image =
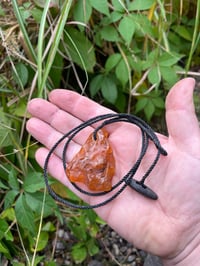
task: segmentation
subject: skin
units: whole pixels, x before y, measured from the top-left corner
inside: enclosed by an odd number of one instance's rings
[[[129,188],[113,201],[105,206],[95,209],[97,213],[115,230],[123,237],[132,243],[137,247],[161,257],[163,264],[173,266],[199,265],[200,237],[200,131],[193,104],[193,91],[195,82],[191,77],[180,81],[171,89],[166,99],[166,120],[169,136],[158,134],[161,143],[168,153],[168,157],[162,156],[151,174],[147,179],[146,184],[158,194],[159,198],[156,202],[146,198]],[[44,146],[38,149],[35,156],[38,163],[42,168],[49,150],[56,141],[65,133],[82,122],[98,115],[112,112],[112,111],[72,91],[56,89],[49,94],[49,102],[42,99],[34,99],[29,102],[28,109],[32,117],[27,123],[27,131]],[[116,162],[116,174],[113,182],[119,180],[130,168],[139,154],[141,139],[140,130],[134,126],[124,123],[115,123],[106,128],[109,133],[109,140],[112,146]],[[51,175],[73,190],[67,179],[63,169],[61,160],[63,143],[61,143],[50,160],[48,170]],[[68,150],[67,160],[71,160],[94,128],[85,129],[75,137]],[[151,143],[140,168],[135,177],[140,179],[155,156],[155,146]],[[85,201],[91,204],[97,203],[99,199],[80,195]]]

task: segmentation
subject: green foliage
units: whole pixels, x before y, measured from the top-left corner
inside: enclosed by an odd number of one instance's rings
[[[87,257],[88,256],[93,256],[99,252],[99,248],[96,242],[95,238],[98,232],[99,228],[98,223],[99,225],[99,221],[96,214],[95,214],[93,210],[89,210],[86,212],[81,210],[78,215],[73,217],[68,223],[68,227],[69,227],[71,231],[78,241],[77,243],[72,246],[72,256],[76,264],[77,263],[82,263]]]
[[[65,50],[69,56],[72,61],[77,64],[88,72],[93,72],[93,69],[96,63],[94,48],[91,42],[86,38],[85,34],[71,27],[67,27],[65,33],[64,37],[65,45]]]
[[[100,74],[98,75],[96,75],[92,80],[90,84],[90,89],[91,95],[94,97],[100,90],[102,94],[105,100],[106,100],[110,103],[113,103],[113,105],[116,101],[118,92],[117,91],[117,87],[115,81],[112,77],[113,76],[108,76]]]
[[[0,95],[0,198],[1,202],[0,219],[0,253],[16,266],[27,265],[36,265],[42,262],[46,265],[55,265],[54,260],[46,261],[44,251],[51,236],[56,229],[55,224],[57,220],[62,223],[63,218],[60,211],[55,202],[47,193],[45,197],[45,187],[41,171],[34,158],[35,150],[40,146],[25,132],[25,121],[29,116],[26,111],[27,101],[35,97],[46,97],[49,91],[57,87],[69,88],[87,94],[93,99],[120,112],[130,112],[144,117],[147,121],[152,122],[155,117],[162,118],[164,107],[164,99],[168,90],[182,75],[186,75],[190,69],[195,70],[200,64],[199,32],[200,0],[181,1],[177,0],[172,1],[138,0],[130,1],[120,0],[46,0],[22,1],[13,0],[0,2],[0,37],[2,41],[0,45]],[[98,247],[96,239],[99,228],[99,219],[92,211],[77,211],[67,217],[68,225],[77,241],[72,248],[71,253],[75,263],[84,263],[85,259],[98,253]],[[73,194],[67,191],[67,196],[76,201],[77,199]],[[65,195],[67,190],[59,186],[59,192]],[[52,181],[53,185],[58,188],[58,184]]]
[[[47,217],[53,214],[57,216],[62,221],[58,207],[53,199],[48,195],[44,198],[44,192],[40,190],[44,188],[44,181],[40,173],[29,171],[26,177],[22,182],[17,171],[8,165],[3,165],[7,170],[9,169],[7,181],[6,179],[1,181],[1,186],[4,203],[4,207],[0,216],[0,223],[2,231],[0,233],[0,241],[1,253],[5,255],[7,258],[11,258],[12,255],[17,254],[17,248],[13,245],[14,239],[12,231],[16,222],[24,240],[29,247],[29,252],[36,250],[39,251],[44,249],[48,243],[49,235],[55,228],[52,223],[44,225],[39,237],[39,243],[36,248],[34,239],[39,227],[39,223],[42,210],[44,207],[43,218]],[[8,224],[12,222],[12,227]],[[12,249],[9,247],[12,246]]]
[[[135,107],[135,112],[136,114],[142,111],[143,111],[145,115],[147,120],[150,121],[154,113],[157,112],[157,115],[161,115],[160,114],[164,108],[165,105],[164,102],[163,98],[161,96],[159,91],[153,91],[153,92],[146,94],[148,95],[143,95],[139,97]]]

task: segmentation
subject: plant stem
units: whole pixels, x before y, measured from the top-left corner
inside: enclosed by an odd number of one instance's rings
[[[197,3],[196,16],[194,29],[193,34],[192,42],[189,55],[186,66],[186,73],[188,72],[190,67],[193,54],[195,50],[196,45],[196,41],[199,39],[198,32],[200,16],[200,0],[198,0]]]
[[[45,203],[47,190],[45,185],[45,187],[43,197],[42,206],[40,220],[39,224],[37,237],[36,239],[35,248],[33,254],[32,260],[30,265],[33,266],[35,265],[35,262],[37,251],[38,246],[40,238],[40,233],[41,235],[43,221],[44,213]]]

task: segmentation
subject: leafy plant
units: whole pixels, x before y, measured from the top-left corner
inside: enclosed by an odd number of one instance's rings
[[[68,223],[68,226],[73,234],[76,238],[78,242],[72,246],[72,256],[76,264],[77,263],[81,263],[89,256],[93,256],[99,252],[99,248],[95,239],[99,230],[97,215],[92,210],[88,210],[87,212],[83,211],[79,211],[78,215],[74,216],[73,217]]]
[[[18,231],[20,227],[19,233],[23,235],[23,239],[26,243],[26,247],[29,247],[29,251],[36,249],[38,251],[42,249],[46,246],[49,237],[48,230],[41,230],[40,235],[40,240],[38,246],[36,247],[34,238],[37,233],[39,225],[41,213],[42,211],[43,218],[47,217],[53,214],[56,215],[62,222],[62,218],[56,204],[52,198],[48,195],[44,196],[44,192],[40,191],[44,188],[44,182],[41,173],[31,171],[27,174],[26,179],[22,180],[18,173],[16,169],[5,164],[2,164],[1,170],[3,167],[5,172],[9,171],[8,174],[8,179],[2,180],[0,184],[1,189],[1,193],[3,197],[4,201],[4,207],[0,217],[2,219],[2,225],[5,230],[3,230],[0,240],[2,247],[0,251],[8,258],[12,258],[13,252],[16,253],[16,248],[10,249],[10,245],[12,246],[14,239],[11,229],[17,227]],[[11,220],[13,222],[11,226],[8,224]],[[2,176],[6,175],[2,172]],[[51,227],[50,231],[55,227]]]

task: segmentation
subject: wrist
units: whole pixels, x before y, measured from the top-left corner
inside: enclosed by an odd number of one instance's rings
[[[161,259],[162,261],[163,266],[186,266],[190,265],[195,266],[199,266],[200,264],[200,240],[198,235],[186,246],[185,246],[183,250],[173,257],[163,258]]]

